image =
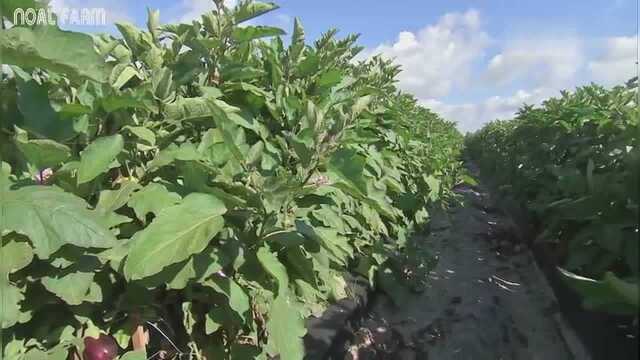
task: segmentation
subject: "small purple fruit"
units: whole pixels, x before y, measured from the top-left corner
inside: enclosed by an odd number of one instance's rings
[[[83,354],[83,360],[112,360],[116,358],[118,354],[118,346],[114,339],[110,335],[100,334],[99,338],[85,337],[84,342],[85,348]]]

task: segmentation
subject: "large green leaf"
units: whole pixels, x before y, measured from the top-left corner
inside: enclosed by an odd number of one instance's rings
[[[264,26],[248,26],[244,27],[238,27],[233,30],[232,37],[235,41],[240,42],[245,42],[265,37],[270,37],[282,35],[287,34],[281,29],[276,27]]]
[[[364,176],[364,167],[367,160],[354,150],[348,149],[340,149],[333,154],[328,164],[329,176],[338,181],[348,185],[353,190],[359,191],[362,195],[367,193],[367,185]]]
[[[134,211],[136,215],[141,221],[146,222],[146,218],[147,214],[152,213],[157,215],[162,210],[168,207],[176,204],[180,202],[181,198],[177,193],[173,193],[168,191],[164,185],[153,183],[146,186],[139,191],[133,194],[128,204]]]
[[[257,257],[260,263],[265,270],[278,281],[278,292],[279,296],[286,296],[288,293],[289,279],[286,268],[279,260],[271,251],[268,247],[261,247],[257,253]]]
[[[27,140],[17,139],[16,144],[27,160],[27,161],[38,169],[52,168],[69,159],[71,155],[71,151],[69,147],[52,140],[44,139]]]
[[[80,165],[78,171],[78,184],[86,183],[92,180],[102,173],[106,172],[109,168],[110,164],[114,161],[116,157],[124,148],[124,138],[119,134],[102,137],[95,140],[85,148],[81,155]]]
[[[2,309],[0,313],[0,329],[8,328],[14,325],[20,321],[23,315],[20,308],[20,302],[25,299],[20,289],[10,283],[6,277],[2,276],[0,278],[0,305]]]
[[[92,287],[94,292],[98,291],[98,288],[93,281],[94,277],[94,273],[86,272],[75,272],[57,277],[45,277],[42,279],[42,283],[47,290],[55,294],[68,304],[71,305],[78,305],[92,297],[91,295]]]
[[[86,34],[62,30],[53,26],[37,26],[32,28],[22,27],[16,27],[0,32],[0,51],[3,63],[28,68],[41,68],[62,74],[78,80],[88,79],[100,82],[106,82],[110,72],[109,67],[101,56],[95,51],[92,37]]]
[[[107,248],[115,244],[115,237],[103,226],[94,213],[87,209],[88,206],[82,199],[53,187],[37,186],[29,186],[14,191],[0,189],[0,213],[3,214],[1,234],[13,231],[28,236],[33,245],[34,251],[41,259],[45,259],[65,244],[71,244],[86,248]]]
[[[199,97],[195,98],[180,98],[165,107],[166,116],[169,120],[182,121],[186,121],[210,117],[212,114],[209,104],[210,99],[205,97]]]
[[[57,141],[66,141],[75,135],[72,121],[62,119],[55,111],[50,104],[48,93],[49,89],[48,85],[42,85],[33,80],[28,77],[16,76],[18,94],[17,103],[19,110],[23,117],[20,119],[15,119],[18,126],[23,129],[28,130],[30,133],[39,137],[48,138]]]
[[[640,308],[640,287],[636,279],[629,281],[622,280],[610,272],[606,273],[602,280],[599,281],[581,276],[560,268],[558,268],[564,280],[584,298],[584,304],[586,308],[597,310],[604,310],[618,314],[636,314]]]
[[[125,181],[121,183],[119,188],[115,190],[104,190],[100,193],[98,202],[96,206],[96,210],[106,214],[107,213],[115,211],[119,209],[129,201],[133,193],[141,188],[139,183],[132,181]]]
[[[30,264],[33,258],[33,250],[28,243],[16,241],[18,237],[9,238],[8,242],[0,247],[0,277],[6,277],[6,275],[23,268]]]
[[[249,311],[250,307],[249,299],[244,291],[234,280],[227,277],[219,276],[215,276],[210,280],[205,283],[205,284],[212,288],[217,292],[226,296],[229,302],[229,306],[239,315],[241,319],[245,320],[245,313]]]
[[[130,251],[124,269],[125,275],[129,280],[141,279],[156,274],[167,266],[187,259],[190,255],[201,252],[224,226],[222,215],[227,211],[223,202],[211,195],[197,193],[193,193],[184,198],[180,204],[162,210],[148,227],[134,235]]]
[[[279,354],[281,360],[299,360],[304,358],[304,348],[302,338],[306,333],[304,323],[298,309],[298,305],[292,300],[285,296],[278,296],[274,301],[271,306],[267,323],[267,330],[269,334],[268,341],[268,345],[271,355]]]

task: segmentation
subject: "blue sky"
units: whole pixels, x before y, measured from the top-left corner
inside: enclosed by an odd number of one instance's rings
[[[277,2],[282,8],[261,18],[258,22],[290,29],[294,16],[302,19],[309,41],[333,26],[340,29],[342,34],[361,33],[360,43],[367,47],[364,56],[380,53],[396,59],[406,71],[400,76],[400,87],[412,93],[425,104],[449,119],[457,121],[463,131],[473,130],[490,120],[510,117],[522,103],[537,103],[565,88],[571,88],[594,81],[610,87],[620,83],[635,75],[636,43],[636,0],[540,1],[516,1],[494,0],[472,1],[453,0],[445,1],[406,0],[400,1],[364,0],[282,0]],[[150,1],[100,0],[54,0],[54,6],[77,7],[105,7],[111,21],[129,21],[144,27],[147,7],[160,9],[162,22],[188,21],[211,6],[209,0]],[[85,28],[84,31],[113,31],[113,28]]]

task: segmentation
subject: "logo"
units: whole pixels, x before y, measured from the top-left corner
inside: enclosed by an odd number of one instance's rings
[[[49,25],[66,25],[89,26],[103,26],[107,25],[106,12],[105,8],[68,8],[64,7],[58,9],[54,12],[52,8],[18,8],[14,11],[13,18],[13,25],[20,26]]]

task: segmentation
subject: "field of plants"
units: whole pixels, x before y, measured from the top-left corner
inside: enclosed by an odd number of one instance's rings
[[[563,92],[561,97],[548,99],[541,107],[525,106],[512,121],[494,121],[466,139],[467,150],[487,176],[495,180],[502,190],[526,206],[534,215],[542,232],[536,241],[549,243],[553,248],[554,260],[568,285],[581,294],[585,308],[621,315],[637,315],[640,304],[639,275],[639,241],[640,149],[638,145],[640,110],[636,99],[637,83],[637,79],[609,90],[596,85],[582,87],[573,92]]]
[[[147,30],[119,22],[120,37],[63,31],[55,26],[10,26],[0,32],[0,61],[12,69],[0,79],[0,275],[2,350],[5,359],[65,359],[70,356],[87,360],[145,359],[163,351],[164,358],[231,359],[302,359],[306,317],[321,314],[327,305],[347,295],[346,273],[362,274],[374,285],[381,280],[410,283],[409,275],[428,270],[427,255],[413,249],[410,235],[428,223],[430,207],[446,205],[461,174],[459,155],[464,140],[455,127],[395,88],[398,67],[378,57],[357,63],[357,35],[340,38],[332,29],[312,44],[306,43],[303,25],[297,21],[289,35],[277,27],[253,25],[248,21],[277,8],[276,4],[242,1],[233,9],[216,0],[217,9],[190,24],[159,24],[159,12],[149,11]],[[548,113],[567,121],[554,127],[570,135],[553,153],[555,168],[533,167],[550,161],[533,149],[525,167],[516,171],[517,189],[532,187],[521,179],[542,184],[537,198],[554,203],[553,212],[581,211],[576,220],[556,224],[556,228],[593,221],[594,211],[606,211],[606,234],[585,230],[574,242],[580,256],[567,268],[576,270],[603,257],[591,270],[594,276],[613,268],[621,278],[606,274],[604,285],[626,290],[624,279],[637,273],[637,258],[621,262],[612,260],[631,246],[629,224],[638,206],[630,199],[632,152],[616,144],[635,140],[636,129],[625,91],[604,92],[594,88],[560,101],[593,104],[593,123],[587,123],[551,102],[548,110],[534,110],[526,118],[537,119]],[[482,158],[495,156],[495,167],[507,168],[506,138],[486,137],[501,125],[481,133],[476,142],[491,141],[499,146]],[[8,21],[16,6],[38,6],[36,1],[0,0],[0,9]],[[566,186],[548,193],[547,176],[566,172]],[[564,152],[575,148],[582,154],[574,162],[560,161]],[[606,194],[588,192],[604,183],[620,183]],[[592,153],[574,139],[599,145]],[[597,236],[592,246],[583,245],[590,236]],[[596,115],[614,119],[603,124]],[[539,129],[540,136],[557,136]]]

